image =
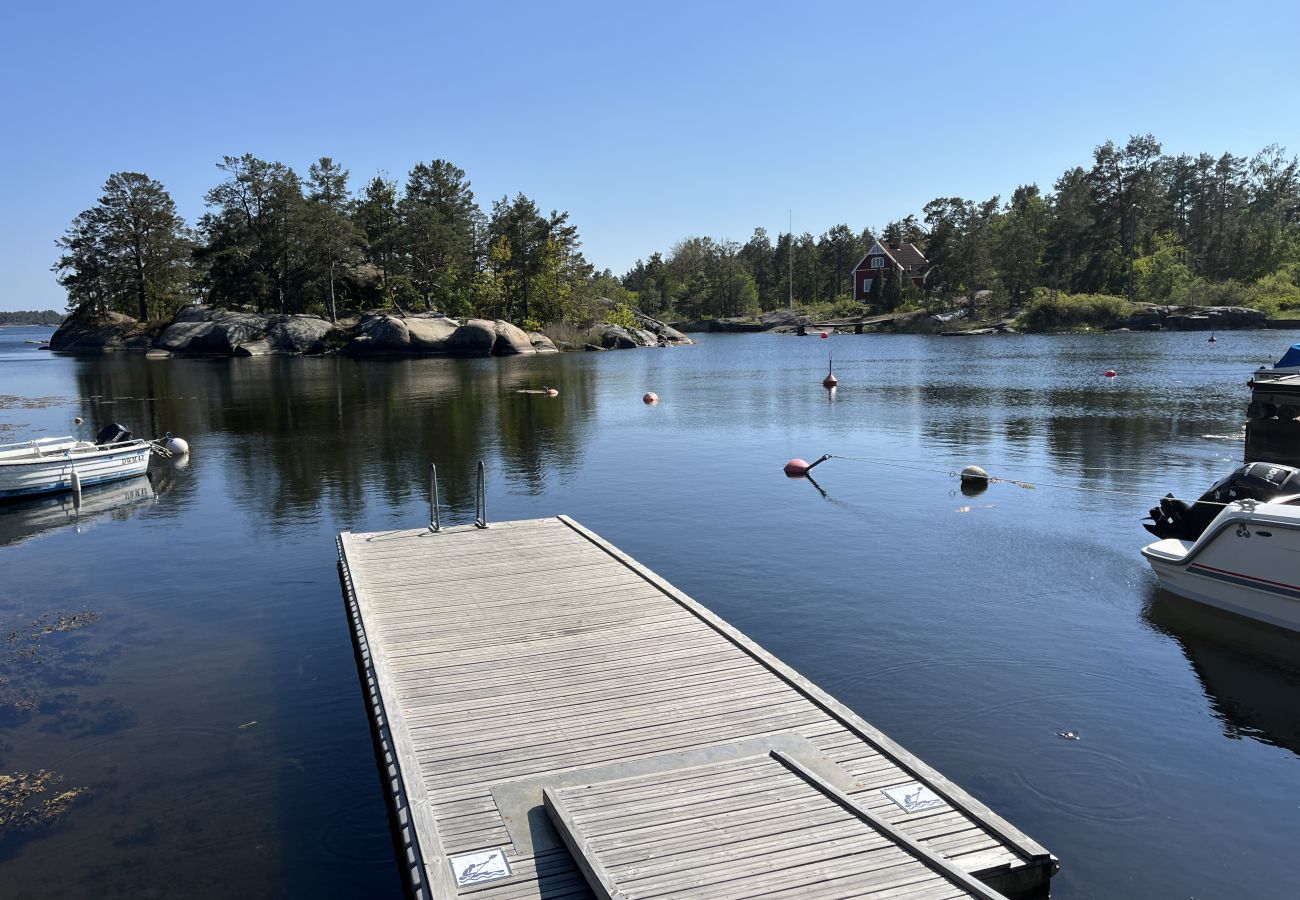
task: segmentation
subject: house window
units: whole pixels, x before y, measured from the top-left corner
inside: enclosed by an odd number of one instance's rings
[[[879,269],[884,267],[884,257],[878,256],[872,258],[871,263],[871,269]]]
[[[873,279],[871,278],[864,278],[863,283],[863,288],[864,292],[869,293],[871,290]]]

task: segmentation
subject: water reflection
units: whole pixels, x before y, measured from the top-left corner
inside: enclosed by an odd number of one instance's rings
[[[1248,738],[1286,749],[1300,756],[1300,664],[1300,637],[1192,602],[1162,590],[1154,590],[1142,614],[1147,624],[1177,641],[1197,677],[1226,738]]]
[[[426,496],[424,473],[430,460],[438,463],[445,505],[458,514],[473,509],[473,473],[479,459],[499,461],[508,481],[526,493],[541,494],[547,475],[572,476],[580,469],[595,407],[595,370],[578,366],[545,373],[549,383],[560,390],[558,398],[518,392],[540,384],[537,368],[513,361],[415,360],[367,361],[332,359],[189,360],[146,365],[77,360],[76,381],[88,422],[119,420],[141,433],[160,434],[167,430],[187,438],[200,458],[209,435],[226,437],[223,466],[237,502],[259,518],[284,527],[324,514],[347,521],[357,520],[369,495],[394,508]]]
[[[153,480],[156,476],[152,473],[117,483],[92,486],[84,489],[79,500],[70,493],[0,505],[0,546],[18,544],[58,529],[71,526],[80,532],[100,519],[125,520],[153,502],[170,487],[168,478],[161,487],[155,487]]]

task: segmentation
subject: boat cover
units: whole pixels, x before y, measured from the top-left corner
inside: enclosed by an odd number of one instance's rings
[[[1300,367],[1300,343],[1292,345],[1275,365],[1275,368],[1279,368]]]

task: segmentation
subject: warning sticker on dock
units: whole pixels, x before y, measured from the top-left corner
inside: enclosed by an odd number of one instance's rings
[[[882,790],[883,794],[891,800],[903,810],[909,813],[938,808],[946,805],[946,801],[928,787],[917,782],[910,783]]]
[[[450,857],[450,863],[458,888],[509,877],[511,870],[503,849],[495,848],[487,850]]]

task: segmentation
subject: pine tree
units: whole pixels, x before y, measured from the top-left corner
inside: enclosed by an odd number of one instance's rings
[[[125,313],[134,313],[141,322],[170,314],[188,298],[191,281],[190,263],[193,241],[164,185],[141,173],[121,172],[111,175],[96,206],[79,214],[57,245],[65,251],[53,267],[68,292],[70,308],[88,305],[101,311],[112,308]]]

